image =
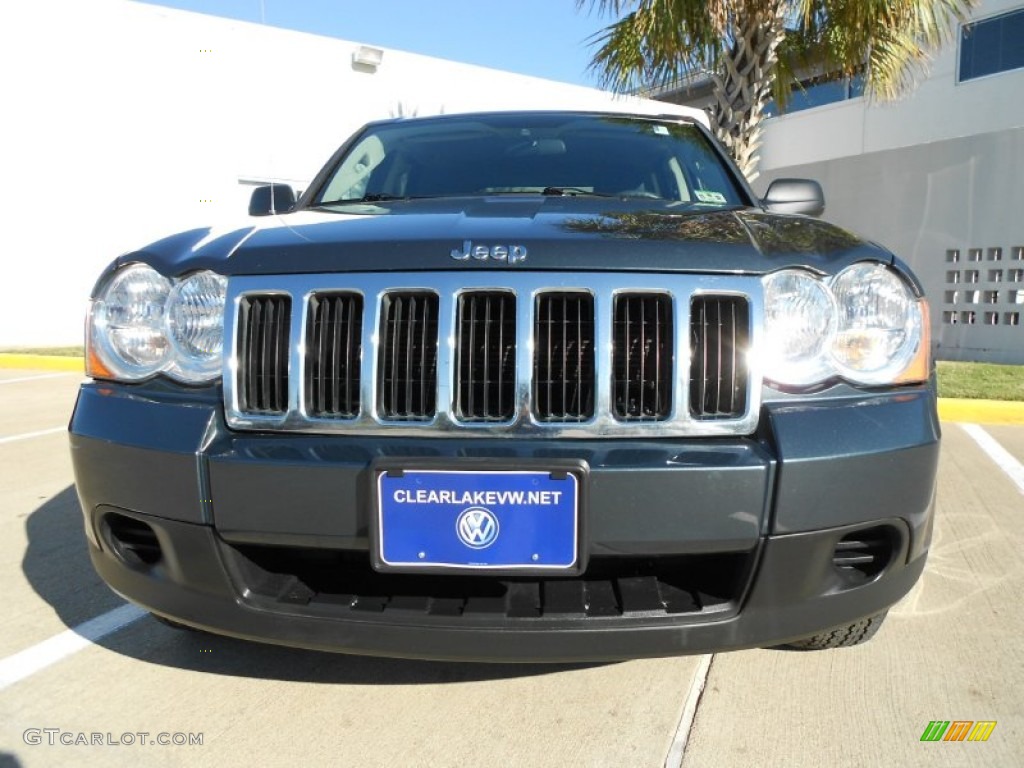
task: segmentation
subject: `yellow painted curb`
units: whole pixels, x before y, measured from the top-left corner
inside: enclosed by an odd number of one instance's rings
[[[80,373],[84,375],[84,357],[71,357],[31,354],[13,353],[0,353],[0,368],[58,371],[64,371]]]
[[[938,398],[938,409],[940,420],[944,421],[1002,425],[1024,425],[1024,402]]]

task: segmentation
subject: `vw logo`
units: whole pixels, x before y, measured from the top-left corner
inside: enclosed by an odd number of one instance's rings
[[[461,513],[456,524],[456,532],[462,543],[473,549],[483,549],[493,544],[499,535],[499,523],[497,517],[484,507],[470,507]]]

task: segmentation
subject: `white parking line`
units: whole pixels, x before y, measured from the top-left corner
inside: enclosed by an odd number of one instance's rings
[[[988,433],[981,427],[975,424],[963,423],[959,425],[1010,478],[1017,486],[1021,493],[1024,494],[1024,466]]]
[[[664,764],[665,768],[679,768],[682,764],[686,747],[696,715],[698,705],[708,677],[713,656],[711,653],[701,656],[698,666],[691,683],[677,729]]]
[[[71,372],[58,373],[44,374],[7,379],[0,379],[0,385],[19,383],[63,377],[74,376],[79,375]]]
[[[147,615],[146,611],[133,605],[127,604],[87,621],[0,661],[0,691],[46,668],[96,642],[106,636]]]
[[[0,437],[0,444],[4,444],[58,433],[67,431],[67,426],[61,426],[48,429],[4,437]]]

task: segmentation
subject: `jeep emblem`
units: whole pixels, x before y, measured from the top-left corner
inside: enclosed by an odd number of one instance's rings
[[[454,259],[460,261],[465,261],[471,258],[482,261],[490,260],[497,261],[506,261],[510,264],[516,264],[526,260],[528,252],[526,247],[521,245],[474,245],[472,241],[466,239],[461,248],[452,249],[450,256]]]

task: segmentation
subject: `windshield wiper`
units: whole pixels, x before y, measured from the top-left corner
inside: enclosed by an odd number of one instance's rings
[[[576,187],[566,187],[550,186],[544,188],[540,193],[545,196],[569,196],[573,197],[580,196],[599,197],[604,198],[615,197],[614,195],[603,193],[599,193],[594,191]]]
[[[403,196],[381,193],[367,194],[361,198],[353,198],[339,199],[328,201],[322,201],[318,203],[313,207],[318,207],[347,204],[354,204],[378,202],[393,201],[402,201],[416,199],[409,196]]]

